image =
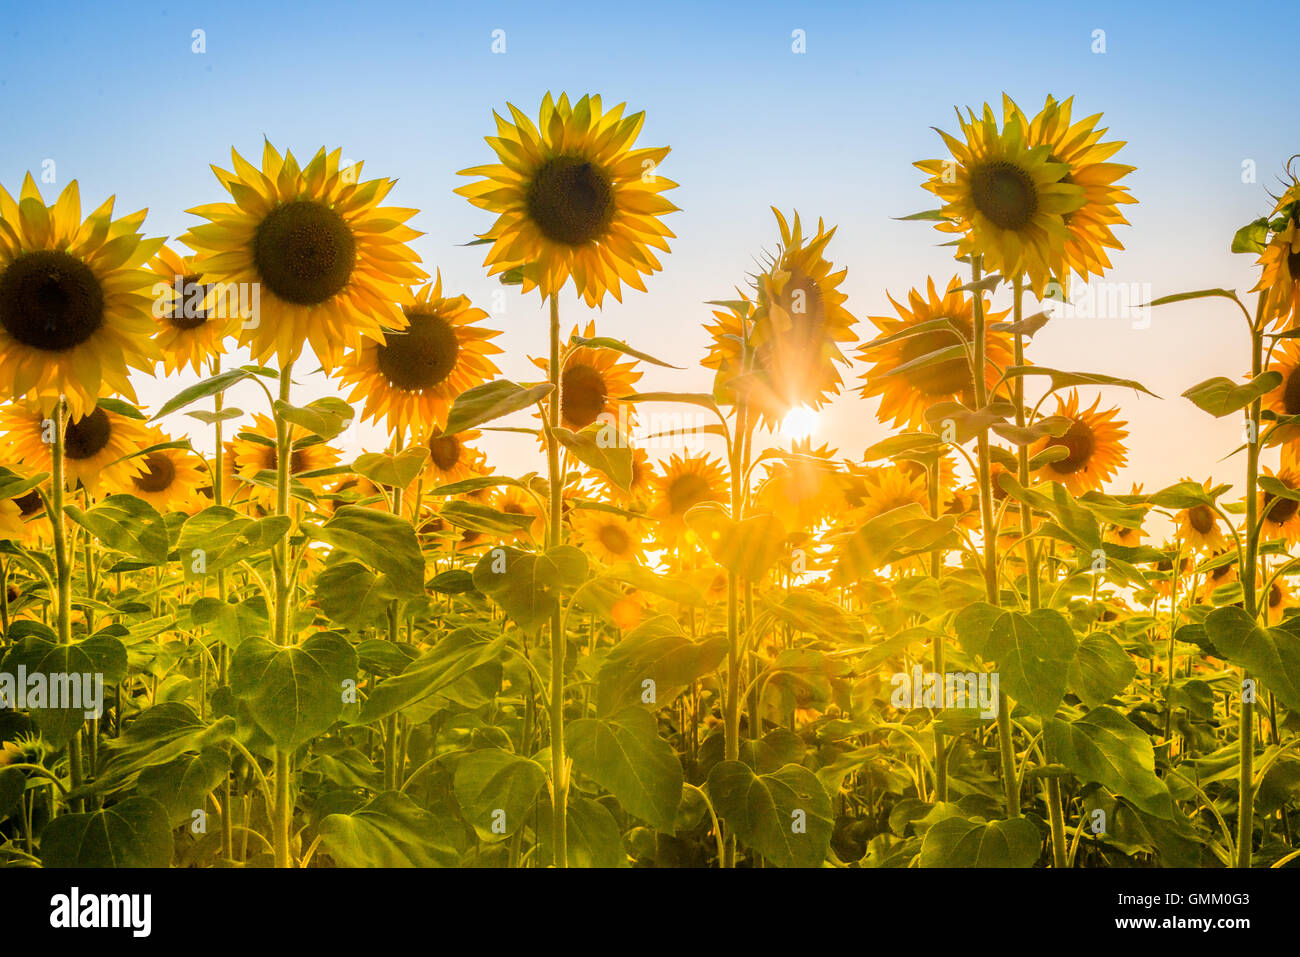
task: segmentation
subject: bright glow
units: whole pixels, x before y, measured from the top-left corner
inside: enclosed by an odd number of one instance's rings
[[[817,430],[818,413],[804,406],[800,406],[790,410],[784,418],[780,427],[781,434],[788,439],[795,441],[807,439]]]

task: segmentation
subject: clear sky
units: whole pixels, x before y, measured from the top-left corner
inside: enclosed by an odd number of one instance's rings
[[[1219,3],[752,3],[466,4],[360,2],[0,3],[0,182],[16,193],[24,173],[54,160],[57,189],[76,177],[86,209],[115,192],[120,213],[148,206],[147,232],[176,237],[195,221],[184,209],[225,198],[207,164],[229,165],[230,147],[257,158],[264,137],[306,159],[323,144],[366,162],[365,174],[399,177],[390,202],[422,210],[411,223],[426,234],[414,244],[429,269],[441,268],[446,287],[488,307],[497,284],[481,268],[482,249],[460,247],[492,219],[452,193],[462,168],[490,161],[491,112],[511,101],[533,115],[544,92],[594,93],[648,113],[640,144],[673,146],[661,172],[682,185],[669,195],[682,210],[666,220],[679,237],[648,289],[595,313],[600,330],[693,371],[648,370],[644,389],[702,389],[707,299],[725,298],[776,237],[771,204],[840,227],[828,254],[848,267],[848,307],[860,317],[887,312],[886,288],[899,297],[930,274],[944,282],[958,268],[929,226],[889,218],[932,206],[911,161],[943,154],[934,126],[953,129],[953,107],[998,102],[1004,90],[1032,114],[1048,94],[1076,97],[1076,116],[1103,111],[1112,137],[1129,141],[1117,160],[1139,167],[1126,181],[1137,198],[1109,279],[1165,293],[1218,285],[1247,290],[1255,283],[1251,260],[1227,250],[1234,229],[1265,212],[1283,162],[1300,148],[1300,98],[1295,97],[1295,2]],[[1130,422],[1130,466],[1118,479],[1158,487],[1188,475],[1232,479],[1242,466],[1217,461],[1238,442],[1238,422],[1210,420],[1177,394],[1211,375],[1240,375],[1248,364],[1247,339],[1233,307],[1216,302],[1163,307],[1146,330],[1115,320],[1060,320],[1041,332],[1029,355],[1039,364],[1139,378],[1164,400],[1113,392]],[[493,323],[504,330],[502,373],[517,378],[537,377],[525,356],[544,352],[545,316],[541,302],[511,289]],[[862,401],[847,395],[835,403],[816,435],[850,457],[884,434]],[[502,469],[540,468],[533,442],[504,435],[486,443]],[[142,398],[157,405],[182,383],[140,383]],[[562,308],[566,327],[592,315],[568,295]],[[506,53],[492,53],[493,30],[505,30]],[[791,52],[793,30],[805,31],[806,53]],[[1257,183],[1242,182],[1245,160],[1256,162]],[[206,52],[194,53],[194,30],[203,30]],[[379,434],[364,430],[357,440],[375,448]],[[177,416],[169,425],[181,432],[194,421]]]

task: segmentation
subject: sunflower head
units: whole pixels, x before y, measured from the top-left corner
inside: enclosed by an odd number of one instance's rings
[[[1222,552],[1227,546],[1223,524],[1214,509],[1204,504],[1199,504],[1178,512],[1175,517],[1176,529],[1175,536],[1182,544],[1185,551],[1194,552]],[[1214,487],[1212,480],[1208,479],[1201,484],[1207,493]]]
[[[363,419],[386,420],[389,430],[399,436],[441,427],[452,402],[459,394],[492,378],[499,371],[488,357],[502,350],[488,341],[501,333],[477,324],[488,317],[485,311],[472,307],[466,296],[444,297],[439,273],[434,283],[425,285],[404,310],[408,325],[403,329],[386,333],[382,341],[366,340],[346,357],[340,374],[344,384],[354,386],[349,402],[364,400]]]
[[[163,515],[183,507],[207,479],[206,470],[201,460],[189,449],[159,447],[171,444],[173,440],[158,428],[144,430],[141,450],[148,449],[132,459],[139,473],[117,479],[115,490],[135,496],[147,502]]]
[[[958,110],[960,138],[938,131],[951,151],[951,158],[919,161],[914,165],[931,176],[923,186],[943,201],[941,231],[959,234],[957,256],[981,256],[987,270],[1007,276],[1025,275],[1033,292],[1041,294],[1048,281],[1065,271],[1065,244],[1069,236],[1064,216],[1081,208],[1085,201],[1084,188],[1064,181],[1069,169],[1065,162],[1052,161],[1050,144],[1031,145],[1025,125],[1017,112],[1007,117],[1000,129],[992,109],[986,103],[981,118],[969,110],[964,118]]]
[[[67,488],[73,489],[79,483],[93,495],[97,495],[102,482],[112,489],[121,488],[122,483],[141,473],[143,465],[133,456],[151,443],[135,412],[126,405],[103,399],[83,416],[70,415],[64,425],[65,475]],[[48,472],[53,470],[52,444],[56,422],[33,407],[15,404],[0,411],[0,429],[5,433],[8,461],[24,463],[27,468]]]
[[[589,305],[600,305],[607,291],[621,302],[621,283],[646,291],[641,278],[662,268],[651,249],[668,252],[667,239],[674,237],[659,218],[677,208],[660,195],[677,185],[656,172],[670,148],[633,148],[644,121],[644,113],[623,117],[624,103],[605,112],[599,96],[584,96],[572,105],[565,93],[555,101],[548,92],[542,101],[537,124],[513,105],[508,104],[513,124],[494,113],[498,135],[486,138],[500,162],[463,170],[460,175],[483,177],[455,191],[498,217],[482,238],[492,243],[484,263],[491,275],[514,270],[520,275],[525,293],[537,288],[544,297],[556,294],[572,276],[576,290]]]
[[[1059,482],[1075,495],[1100,488],[1128,461],[1123,439],[1127,437],[1126,422],[1116,420],[1118,408],[1099,412],[1099,396],[1088,409],[1081,409],[1077,390],[1073,390],[1065,401],[1058,394],[1056,415],[1069,419],[1071,424],[1064,434],[1055,437],[1049,436],[1039,440],[1032,448],[1031,454],[1036,454],[1050,446],[1063,447],[1066,451],[1063,457],[1042,466],[1037,473],[1041,480]]]
[[[469,444],[481,436],[481,431],[471,430],[453,434],[444,434],[437,429],[425,434],[422,441],[430,453],[425,465],[425,472],[433,487],[455,483],[474,474],[486,474],[486,454]]]
[[[1268,225],[1272,237],[1262,250],[1258,264],[1261,268],[1261,277],[1254,290],[1266,295],[1265,310],[1266,321],[1271,325],[1285,330],[1300,324],[1300,183],[1292,173],[1292,183],[1279,198]]]
[[[410,303],[410,286],[428,277],[417,265],[419,258],[405,243],[422,235],[404,224],[416,210],[378,206],[396,183],[388,179],[359,181],[360,164],[340,169],[340,150],[320,150],[304,169],[288,150],[283,157],[267,141],[260,171],[232,149],[234,172],[212,167],[234,202],[211,204],[190,211],[210,221],[192,229],[181,239],[197,252],[195,263],[207,282],[230,288],[249,291],[247,302],[256,301],[255,314],[241,317],[240,340],[260,362],[275,356],[282,365],[295,360],[307,343],[328,373],[338,366],[345,347],[357,347],[362,337],[381,339],[384,329],[402,329],[407,323],[402,307]]]
[[[575,537],[575,544],[605,564],[639,561],[643,557],[646,532],[646,522],[600,510],[584,508],[572,510],[572,525]]]
[[[117,393],[136,400],[128,375],[128,366],[152,373],[158,355],[149,337],[152,326],[149,290],[153,276],[142,266],[161,248],[163,240],[146,240],[139,232],[145,210],[114,220],[112,197],[82,221],[78,184],[71,181],[53,206],[47,206],[30,174],[25,177],[18,202],[0,187],[0,391],[15,399],[28,399],[49,413],[63,394],[75,419],[89,414],[101,396]]]
[[[560,417],[563,428],[579,431],[599,421],[610,421],[624,431],[631,425],[630,404],[622,398],[634,392],[634,384],[643,376],[636,368],[636,360],[622,361],[622,353],[606,348],[570,344],[564,348],[561,359]],[[579,338],[589,339],[595,336],[595,322],[589,322],[581,336],[576,325],[571,334],[570,343]],[[538,358],[532,361],[545,372],[549,369],[549,361]]]
[[[920,429],[926,426],[925,411],[937,403],[955,400],[973,405],[974,381],[970,357],[974,331],[974,301],[959,288],[963,285],[960,276],[953,276],[942,296],[931,277],[924,292],[911,289],[906,306],[889,296],[897,317],[869,317],[880,333],[881,343],[867,342],[857,350],[861,358],[874,364],[860,377],[867,382],[858,390],[863,398],[880,396],[877,418],[898,428]],[[1000,370],[1012,364],[1012,349],[1008,333],[986,328],[986,364],[983,376],[990,390],[998,381]],[[992,313],[990,301],[984,300],[986,321],[991,325],[1002,319],[1007,312]],[[942,319],[947,325],[928,325]]]
[[[218,297],[213,285],[205,282],[193,258],[181,255],[164,245],[156,257],[149,263],[149,268],[156,276],[153,287],[155,305],[153,311],[156,328],[154,340],[161,353],[166,375],[175,374],[188,365],[198,374],[203,374],[205,364],[226,352],[225,341],[233,330],[238,309],[231,310],[225,297]]]
[[[274,504],[276,493],[269,476],[262,473],[274,473],[278,466],[275,422],[268,416],[257,414],[252,428],[241,431],[231,444],[230,454],[235,477],[247,485],[249,503],[268,509]],[[327,468],[336,464],[340,457],[340,453],[299,426],[292,426],[291,433],[293,444],[289,466],[291,481],[315,493],[324,491],[326,479],[320,477],[302,478],[304,474]]]
[[[839,288],[848,271],[836,267],[823,255],[836,230],[819,221],[816,235],[806,237],[797,212],[790,223],[780,211],[773,208],[780,231],[781,242],[766,271],[758,277],[751,341],[754,351],[754,363],[773,399],[756,404],[762,419],[774,426],[787,409],[802,405],[816,411],[839,391],[842,380],[836,365],[848,363],[840,344],[858,340],[853,328],[857,320],[844,306],[847,296]]]
[[[836,451],[825,446],[814,448],[809,439],[792,444],[789,456],[768,464],[766,477],[758,489],[757,500],[760,510],[773,513],[787,529],[813,529],[835,515],[844,504],[845,476],[837,470],[833,461]]]
[[[658,520],[658,538],[664,544],[676,544],[687,532],[684,515],[691,507],[706,502],[723,502],[726,496],[725,473],[721,462],[705,454],[680,456],[674,453],[666,463],[661,463],[660,470],[653,480],[654,498],[648,515]]]

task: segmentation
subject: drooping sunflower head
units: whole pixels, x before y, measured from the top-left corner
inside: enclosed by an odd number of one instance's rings
[[[787,409],[803,405],[816,411],[838,392],[843,379],[835,365],[850,363],[841,350],[841,343],[857,341],[854,316],[843,306],[848,296],[839,289],[848,271],[836,268],[824,255],[836,229],[827,230],[820,219],[815,236],[805,236],[797,212],[790,223],[780,211],[773,208],[782,237],[768,269],[757,278],[757,301],[753,319],[752,342],[755,364],[777,401],[758,403],[763,421],[774,426]]]
[[[1070,239],[1064,216],[1079,209],[1085,202],[1084,187],[1065,182],[1068,164],[1052,160],[1050,144],[1031,145],[1026,128],[1017,114],[1007,118],[1000,130],[992,108],[985,104],[981,118],[969,110],[964,118],[958,110],[961,139],[938,130],[951,152],[951,158],[920,161],[914,164],[932,177],[923,186],[941,200],[944,220],[936,225],[943,232],[958,233],[957,256],[982,256],[986,270],[1007,276],[1026,275],[1031,289],[1040,294],[1052,277],[1063,274],[1065,263],[1065,244]]]
[[[1176,528],[1175,538],[1181,542],[1185,551],[1194,552],[1222,552],[1227,546],[1223,524],[1213,508],[1204,504],[1199,504],[1178,512],[1175,517]],[[1201,484],[1207,492],[1214,487],[1212,480],[1207,479]]]
[[[1137,202],[1118,181],[1136,168],[1108,161],[1125,145],[1123,141],[1101,142],[1108,129],[1096,127],[1103,114],[1096,114],[1072,123],[1071,116],[1073,97],[1059,102],[1049,95],[1042,110],[1031,121],[1004,93],[1004,113],[1007,118],[1015,117],[1026,132],[1026,143],[1030,148],[1048,146],[1048,161],[1067,166],[1061,182],[1083,188],[1084,202],[1079,208],[1062,213],[1068,234],[1063,249],[1065,267],[1086,281],[1090,275],[1101,276],[1110,266],[1106,249],[1124,249],[1113,233],[1112,226],[1128,224],[1118,206]]]
[[[205,282],[193,258],[179,254],[166,245],[148,265],[156,277],[152,290],[154,297],[155,342],[161,353],[166,375],[175,374],[188,365],[201,375],[207,362],[226,353],[225,341],[234,329],[239,308],[232,309],[227,297],[218,298],[213,285]]]
[[[1281,539],[1291,546],[1300,541],[1300,501],[1266,489],[1260,492],[1259,513],[1262,517],[1262,535],[1268,540]],[[1278,482],[1294,493],[1300,493],[1300,462],[1291,446],[1284,446],[1280,466],[1277,471],[1264,467],[1265,475]]]
[[[1068,399],[1063,400],[1058,394],[1056,415],[1069,419],[1071,424],[1062,436],[1041,438],[1032,448],[1033,455],[1050,446],[1060,446],[1066,450],[1065,456],[1043,466],[1036,472],[1040,480],[1058,482],[1074,495],[1101,488],[1128,459],[1123,441],[1128,435],[1124,422],[1116,419],[1118,408],[1099,412],[1100,395],[1088,409],[1081,409],[1077,390],[1072,390]]]
[[[147,240],[139,233],[145,210],[114,220],[112,197],[82,221],[78,184],[71,181],[53,206],[47,206],[30,174],[25,177],[18,202],[0,186],[0,392],[12,399],[28,399],[48,413],[64,394],[73,417],[87,416],[101,396],[117,393],[135,400],[127,369],[154,370],[157,354],[149,336],[152,329],[150,287],[153,276],[143,266],[162,245],[163,239]]]
[[[685,513],[694,506],[706,502],[723,502],[726,497],[726,477],[722,462],[706,454],[694,455],[673,453],[666,463],[661,463],[660,470],[653,480],[654,499],[648,514],[659,521],[657,532],[659,540],[667,544],[676,543],[686,530],[684,519]]]
[[[1300,416],[1300,341],[1293,338],[1279,340],[1269,360],[1269,369],[1282,375],[1283,381],[1273,390],[1264,396],[1263,407],[1279,417]],[[1268,430],[1267,445],[1290,444],[1300,439],[1300,426],[1293,424],[1276,425]]]
[[[304,169],[288,150],[283,157],[267,141],[260,171],[232,149],[233,173],[213,166],[219,182],[230,192],[233,202],[205,205],[189,211],[210,221],[192,229],[181,239],[197,252],[196,264],[209,284],[231,284],[253,315],[241,316],[240,340],[260,362],[274,355],[282,365],[295,360],[307,343],[327,373],[338,367],[344,348],[357,346],[362,337],[381,339],[385,329],[402,329],[407,323],[402,307],[410,303],[410,287],[428,278],[417,265],[419,257],[405,244],[422,235],[404,224],[417,210],[378,206],[396,183],[389,179],[359,181],[360,164],[340,169],[340,150],[318,152]]]
[[[678,185],[656,172],[670,148],[633,148],[644,121],[643,112],[623,117],[624,103],[604,111],[599,96],[584,96],[572,105],[565,93],[557,101],[545,94],[536,126],[522,111],[508,103],[513,124],[494,113],[498,135],[486,138],[500,162],[463,170],[460,175],[483,177],[455,191],[498,217],[482,238],[492,242],[484,263],[492,275],[518,269],[525,294],[536,287],[544,298],[557,293],[572,276],[576,290],[590,306],[601,305],[607,291],[621,302],[621,283],[646,291],[641,278],[662,268],[651,249],[668,252],[667,239],[674,237],[659,218],[677,209],[660,194]]]
[[[489,341],[501,332],[478,325],[488,314],[472,306],[466,296],[443,297],[440,271],[434,284],[425,285],[404,310],[408,325],[403,329],[386,333],[382,341],[366,339],[345,358],[340,374],[343,383],[354,386],[349,402],[364,400],[363,418],[375,420],[385,419],[390,431],[403,438],[407,433],[442,427],[452,401],[461,393],[492,378],[499,371],[488,356],[502,351]]]
[[[601,420],[602,416],[613,417],[605,420],[625,431],[631,426],[630,404],[622,399],[633,392],[635,383],[643,376],[636,368],[636,360],[620,361],[624,355],[612,349],[570,344],[563,350],[561,360],[560,419],[563,427],[577,432]],[[595,322],[589,322],[581,336],[576,325],[572,331],[570,341],[576,338],[590,339],[595,336]],[[534,363],[543,370],[550,369],[547,359],[533,359]]]
[[[1137,526],[1115,523],[1107,525],[1104,535],[1105,541],[1127,547],[1135,547],[1141,544],[1146,534],[1140,522]],[[1131,487],[1131,495],[1136,496],[1141,496],[1143,484],[1134,482]]]
[[[244,429],[236,435],[231,448],[235,477],[247,485],[248,501],[262,507],[270,507],[275,501],[274,474],[278,467],[278,451],[276,445],[276,429],[274,421],[266,415],[256,414],[252,428]],[[324,477],[302,477],[306,474],[336,465],[341,453],[298,426],[293,426],[290,433],[294,442],[289,463],[290,482],[301,485],[314,493],[323,492],[326,482]]]
[[[158,428],[144,430],[143,448],[150,450],[137,456],[132,460],[139,468],[138,474],[118,479],[113,490],[133,495],[147,502],[162,514],[181,509],[208,479],[208,474],[202,462],[192,451],[182,448],[158,448],[174,441]]]
[[[575,537],[575,544],[603,563],[612,565],[621,562],[637,562],[643,557],[646,534],[646,522],[595,509],[582,508],[572,510],[572,525]]]
[[[124,405],[107,399],[94,406],[87,415],[69,417],[64,428],[65,470],[66,487],[73,490],[79,482],[93,495],[98,494],[102,482],[115,489],[142,471],[140,460],[129,457],[149,445],[146,431],[137,418],[123,413],[130,410]],[[57,422],[30,405],[13,404],[0,411],[0,429],[4,432],[9,461],[24,463],[26,468],[49,472],[53,470],[52,447]],[[111,407],[121,407],[123,411],[114,411]]]
[[[430,453],[425,466],[425,472],[432,487],[455,483],[473,474],[485,472],[486,454],[469,444],[481,436],[481,432],[473,430],[447,435],[435,430],[424,437],[423,441]]]
[[[954,275],[941,295],[930,277],[925,292],[912,288],[906,306],[889,296],[898,317],[869,317],[881,335],[858,349],[860,357],[874,364],[860,377],[867,382],[859,389],[862,397],[880,396],[877,418],[898,428],[918,429],[925,426],[924,411],[940,402],[955,400],[973,404],[974,382],[971,361],[974,326],[974,303],[970,296],[960,290],[962,279]],[[990,389],[996,384],[1001,370],[1012,364],[1012,347],[1007,333],[986,328],[986,348],[985,383]],[[1004,317],[1006,312],[992,313],[990,301],[984,300],[985,318],[990,326]]]
[[[1265,308],[1266,321],[1271,325],[1284,329],[1291,329],[1300,323],[1300,184],[1292,175],[1292,185],[1280,196],[1269,226],[1273,236],[1264,248],[1257,264],[1262,268],[1260,280],[1253,291],[1263,291],[1267,297]]]

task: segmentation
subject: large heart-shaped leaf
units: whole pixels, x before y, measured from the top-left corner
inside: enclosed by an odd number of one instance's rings
[[[1248,383],[1239,384],[1225,377],[1214,377],[1191,387],[1182,394],[1204,411],[1217,418],[1240,410],[1279,386],[1283,380],[1282,374],[1274,370],[1267,370]]]
[[[1049,609],[1039,609],[1027,615],[1008,611],[995,621],[989,633],[984,656],[995,663],[1002,689],[1029,710],[1043,717],[1052,717],[1061,703],[1067,687],[1069,668],[1075,654],[1076,640],[1069,624],[1059,613]]]
[[[1049,752],[1084,782],[1096,782],[1131,801],[1137,806],[1159,818],[1169,819],[1175,812],[1170,792],[1164,782],[1155,775],[1152,743],[1149,736],[1113,708],[1101,706],[1072,722],[1051,719],[1045,726],[1044,731]]]
[[[110,495],[86,511],[70,505],[65,507],[67,515],[108,547],[146,565],[161,565],[167,561],[169,550],[169,537],[166,524],[161,515],[151,505],[132,495],[115,494]]]
[[[230,663],[229,680],[231,692],[246,704],[255,723],[283,750],[292,750],[323,733],[338,719],[343,709],[345,682],[357,679],[357,659],[353,647],[336,634],[322,633],[310,637],[300,645],[281,648],[262,638],[248,638],[233,653]]]
[[[570,754],[577,769],[613,794],[627,812],[645,820],[660,830],[671,831],[681,797],[683,778],[680,762],[671,746],[659,736],[654,716],[634,705],[606,719],[579,719],[569,726],[567,734]]]
[[[546,778],[546,772],[537,762],[498,748],[484,748],[465,755],[457,763],[454,776],[454,792],[466,821],[471,825],[483,840],[499,840],[515,832],[525,821]]]
[[[444,430],[447,435],[458,433],[535,404],[551,392],[553,388],[548,382],[525,387],[508,380],[500,379],[477,386],[462,393],[455,400],[448,414]]]
[[[507,547],[497,547],[486,553],[473,570],[473,583],[479,590],[490,597],[525,631],[534,631],[544,624],[557,607],[562,591],[575,588],[587,578],[589,561],[583,552],[570,546],[558,546],[540,554]]]
[[[923,841],[919,861],[920,867],[1007,868],[1024,868],[1032,866],[1039,858],[1041,851],[1041,836],[1037,827],[1025,817],[987,822],[955,816],[942,819],[927,829]]]
[[[825,859],[833,828],[831,802],[817,777],[806,768],[791,763],[772,773],[758,775],[747,765],[738,761],[723,761],[713,767],[708,778],[708,790],[716,812],[746,845],[775,865],[786,867],[818,867]]]
[[[21,708],[27,710],[44,738],[54,746],[61,746],[77,732],[88,718],[102,713],[104,688],[122,681],[128,670],[127,650],[118,638],[103,633],[64,646],[31,634],[11,647],[0,663],[0,710]]]
[[[661,615],[643,623],[625,635],[608,654],[597,676],[596,702],[599,714],[608,715],[634,704],[645,704],[655,708],[667,705],[695,681],[715,670],[726,657],[726,636],[717,636],[698,642],[690,641],[673,616]]]
[[[42,832],[40,846],[42,865],[48,868],[167,868],[171,862],[173,842],[167,810],[158,801],[143,797],[131,797],[104,809],[92,812],[61,815],[48,823]]]
[[[1207,635],[1216,650],[1224,657],[1243,668],[1254,677],[1261,679],[1288,708],[1300,709],[1300,637],[1285,627],[1264,628],[1259,626],[1240,608],[1229,606],[1216,609],[1207,616],[1204,623]]]
[[[1070,663],[1068,684],[1070,689],[1089,707],[1096,707],[1105,703],[1125,689],[1136,673],[1136,666],[1133,659],[1112,636],[1103,632],[1092,632],[1078,643],[1074,660]]]
[[[407,665],[401,674],[383,680],[369,693],[357,721],[361,724],[369,724],[422,701],[444,689],[471,670],[496,659],[500,655],[507,639],[502,634],[490,640],[480,629],[465,627],[451,632],[434,647]]]
[[[425,564],[413,526],[405,519],[386,512],[359,506],[344,505],[322,526],[310,528],[313,536],[330,544],[384,574],[395,591],[402,596],[417,596],[423,594]]]
[[[746,518],[738,523],[733,521],[725,507],[712,501],[691,507],[685,514],[685,520],[715,560],[729,571],[743,578],[759,580],[786,551],[786,531],[781,522],[772,515],[762,515]]]
[[[227,507],[212,505],[186,520],[179,533],[176,548],[187,582],[213,575],[241,561],[248,560],[279,543],[291,524],[289,516],[270,516],[260,519],[250,519]]]
[[[448,835],[444,841],[438,819],[403,793],[389,791],[381,793],[365,805],[349,813],[334,813],[322,818],[318,828],[323,850],[340,866],[368,868],[443,867],[456,865],[459,855],[452,849],[453,839]]]

